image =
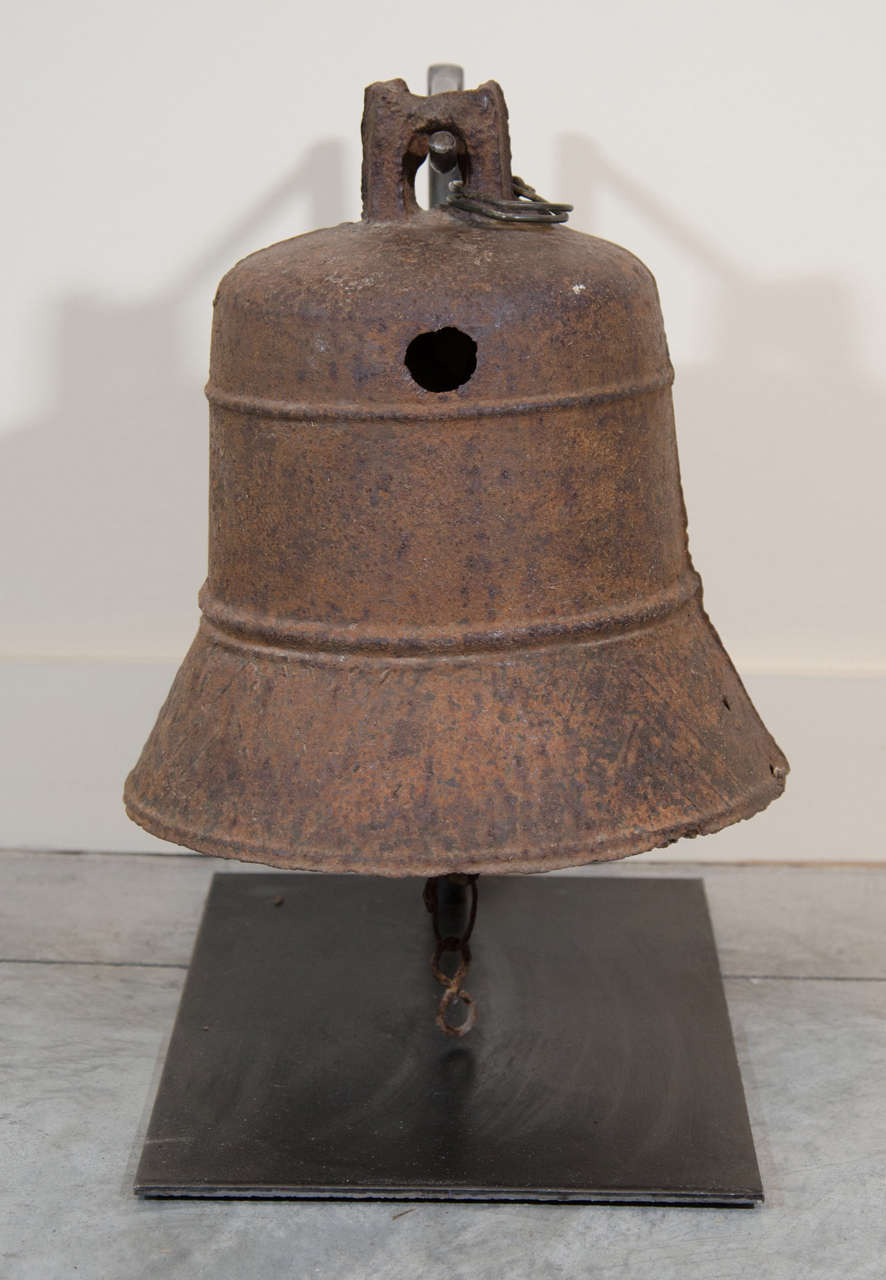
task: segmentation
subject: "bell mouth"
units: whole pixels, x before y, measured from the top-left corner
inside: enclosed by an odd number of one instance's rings
[[[388,861],[372,864],[366,859],[340,864],[329,850],[304,848],[296,855],[285,849],[275,850],[265,846],[250,848],[238,839],[204,836],[167,825],[162,816],[138,806],[135,801],[126,798],[125,809],[130,819],[154,836],[211,856],[263,864],[291,870],[375,875],[389,878],[411,876],[424,878],[454,874],[529,874],[617,860],[670,845],[680,839],[712,834],[728,826],[751,817],[768,806],[785,789],[783,784],[772,794],[763,790],[755,797],[747,796],[742,803],[708,817],[703,824],[694,827],[681,824],[642,835],[601,835],[596,842],[583,840],[572,846],[560,843],[544,848],[537,847],[488,850],[461,861],[456,866],[431,854],[416,857],[414,864],[404,869]]]
[[[759,718],[694,592],[681,606],[616,633],[513,648],[413,656],[355,652],[299,651],[220,633],[215,623],[203,621],[123,796],[130,818],[156,836],[205,853],[294,869],[396,876],[489,872],[537,872],[623,857],[717,830],[757,812],[782,793],[789,766]]]

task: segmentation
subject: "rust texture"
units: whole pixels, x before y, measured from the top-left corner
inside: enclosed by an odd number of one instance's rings
[[[126,788],[128,814],[150,832],[197,850],[284,867],[399,875],[532,871],[621,857],[748,818],[782,792],[788,765],[758,717],[702,607],[700,582],[689,561],[670,395],[672,378],[655,283],[649,271],[626,250],[562,226],[516,225],[416,205],[411,185],[430,132],[446,128],[458,140],[465,189],[493,200],[512,191],[506,109],[497,85],[424,99],[395,81],[366,90],[363,220],[282,242],[242,260],[221,282],[215,304],[209,386],[211,451],[210,552],[201,626]],[[436,370],[409,368],[406,353],[441,344]]]

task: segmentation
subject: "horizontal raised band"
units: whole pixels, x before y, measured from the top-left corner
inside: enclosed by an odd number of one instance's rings
[[[317,421],[444,420],[496,416],[513,416],[563,410],[643,395],[664,389],[673,383],[673,370],[669,368],[653,378],[637,384],[621,384],[557,396],[538,395],[510,401],[483,401],[466,398],[448,399],[435,396],[413,405],[402,402],[381,404],[295,402],[231,393],[208,383],[204,392],[212,405],[246,415],[268,418],[310,422]]]
[[[216,600],[204,586],[199,596],[205,624],[212,629],[220,640],[239,647],[365,655],[379,654],[390,657],[443,656],[503,651],[599,640],[659,622],[696,598],[701,590],[700,577],[688,567],[677,581],[655,593],[602,610],[566,617],[532,620],[502,628],[475,629],[462,626],[395,628],[385,631],[366,623],[330,625],[324,622],[258,620],[247,611]]]

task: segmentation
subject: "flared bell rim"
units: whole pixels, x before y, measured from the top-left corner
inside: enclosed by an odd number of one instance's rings
[[[139,761],[127,780],[124,800],[131,819],[155,836],[208,854],[291,869],[398,876],[470,872],[537,872],[617,859],[717,830],[758,813],[782,793],[789,765],[767,732],[697,599],[662,620],[607,639],[511,652],[423,660],[307,654],[221,643],[212,626],[202,625]]]
[[[383,863],[361,868],[332,865],[330,850],[302,848],[296,856],[284,849],[274,849],[263,846],[250,849],[242,843],[207,837],[170,826],[161,816],[142,807],[124,792],[126,816],[148,833],[164,840],[210,856],[304,872],[366,874],[392,878],[411,876],[425,878],[442,874],[534,874],[612,861],[667,847],[681,839],[712,834],[760,813],[782,794],[789,766],[775,767],[776,783],[747,794],[733,805],[695,825],[683,822],[653,831],[638,832],[634,835],[603,835],[592,841],[553,844],[546,849],[518,847],[508,850],[488,850],[457,857],[454,864],[442,870],[440,860],[432,857],[423,862],[418,857],[408,870]]]

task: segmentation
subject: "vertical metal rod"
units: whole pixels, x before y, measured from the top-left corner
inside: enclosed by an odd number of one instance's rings
[[[461,91],[464,86],[464,75],[463,68],[454,64],[434,64],[428,68],[428,94],[433,95],[444,92]],[[460,177],[457,162],[445,172],[439,172],[429,160],[428,168],[429,176],[429,207],[433,208],[445,201],[449,192],[449,183]]]

